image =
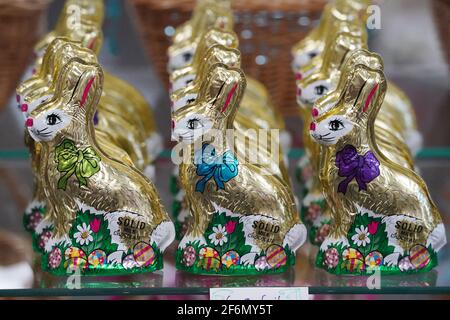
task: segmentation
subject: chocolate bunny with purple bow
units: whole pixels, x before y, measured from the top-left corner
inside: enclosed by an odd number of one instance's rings
[[[376,67],[382,64],[380,56],[374,56],[375,61],[368,62],[363,60],[343,72],[336,90],[318,100],[314,106],[316,111],[310,126],[310,132],[315,141],[322,145],[319,176],[324,195],[330,208],[333,222],[330,233],[321,246],[316,262],[318,266],[336,274],[357,274],[372,273],[371,268],[378,268],[385,273],[404,273],[428,271],[437,265],[437,253],[446,243],[445,231],[440,214],[429,193],[425,182],[412,170],[402,165],[399,158],[395,161],[385,155],[378,144],[374,125],[387,89],[387,83],[382,69]]]

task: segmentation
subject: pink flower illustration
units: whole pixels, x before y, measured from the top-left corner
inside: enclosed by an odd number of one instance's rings
[[[321,206],[315,203],[311,203],[308,208],[308,210],[305,219],[309,222],[314,222],[321,214]]]
[[[330,231],[330,224],[323,224],[317,231],[315,239],[316,244],[321,244],[325,239],[328,235]]]
[[[368,224],[368,230],[371,235],[374,235],[377,231],[379,223],[374,221]]]
[[[99,231],[101,223],[101,220],[96,218],[95,218],[91,221],[90,222],[90,226],[93,233],[97,233]]]
[[[230,234],[234,232],[237,222],[235,221],[228,221],[225,225],[225,229],[228,235],[229,234]]]

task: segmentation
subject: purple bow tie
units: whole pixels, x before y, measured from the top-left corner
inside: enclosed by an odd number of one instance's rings
[[[336,165],[339,169],[338,174],[341,177],[346,177],[346,179],[340,182],[338,186],[338,191],[345,194],[349,183],[354,179],[358,182],[359,190],[366,190],[367,186],[366,184],[378,177],[380,173],[379,167],[380,163],[372,152],[368,151],[364,156],[358,155],[356,148],[351,145],[346,145],[342,150],[336,153]]]

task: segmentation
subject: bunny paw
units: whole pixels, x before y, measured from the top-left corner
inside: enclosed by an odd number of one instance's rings
[[[387,266],[394,266],[398,265],[398,263],[400,255],[399,253],[392,253],[384,258],[384,264]]]
[[[256,257],[256,253],[251,252],[246,254],[241,257],[240,262],[243,265],[253,265],[255,262]]]

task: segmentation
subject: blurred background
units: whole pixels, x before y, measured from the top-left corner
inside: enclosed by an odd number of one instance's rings
[[[417,114],[419,127],[424,137],[424,146],[429,149],[428,157],[418,160],[423,175],[447,223],[450,216],[450,112],[449,37],[449,0],[382,0],[375,2],[381,7],[381,30],[370,30],[370,48],[383,56],[387,77],[404,90],[412,101]],[[165,45],[169,42],[175,27],[189,17],[189,9],[183,8],[179,11],[168,8],[173,1],[160,1],[160,7],[154,7],[155,1],[137,0],[106,0],[106,17],[104,27],[105,40],[99,60],[107,70],[135,86],[146,98],[154,110],[157,125],[164,138],[166,150],[170,148],[170,126],[169,101],[164,72],[161,68],[164,58]],[[31,62],[33,42],[54,25],[65,1],[55,0],[30,13],[34,17],[21,24],[16,23],[4,8],[6,1],[0,0],[0,39],[10,50],[3,50],[2,63],[0,74],[0,91],[4,97],[0,106],[0,229],[8,230],[25,237],[21,223],[22,213],[32,196],[32,177],[28,159],[28,153],[23,143],[23,119],[16,107],[14,88],[26,68],[20,68],[24,61]],[[305,9],[294,12],[290,11],[261,9],[257,12],[244,11],[235,17],[244,60],[244,70],[259,79],[264,78],[277,106],[283,111],[288,129],[293,135],[294,148],[301,148],[301,123],[295,111],[295,84],[291,71],[278,67],[277,62],[291,59],[283,35],[300,39],[317,22],[321,11],[314,11],[305,1]],[[166,208],[170,208],[171,198],[168,185],[172,164],[166,154],[157,161],[157,176],[156,183]],[[277,34],[274,46],[260,44],[261,33],[258,28]],[[164,275],[165,285],[175,285],[175,274],[173,268]],[[450,272],[441,272],[437,283],[450,284]],[[289,85],[270,84],[270,74],[276,79],[284,78]],[[6,68],[21,69],[6,74]],[[26,248],[17,248],[18,252],[27,252]],[[19,74],[15,81],[10,74]],[[12,90],[7,80],[13,81]],[[294,155],[291,160],[292,165],[296,160]],[[449,264],[440,267],[443,271]]]

